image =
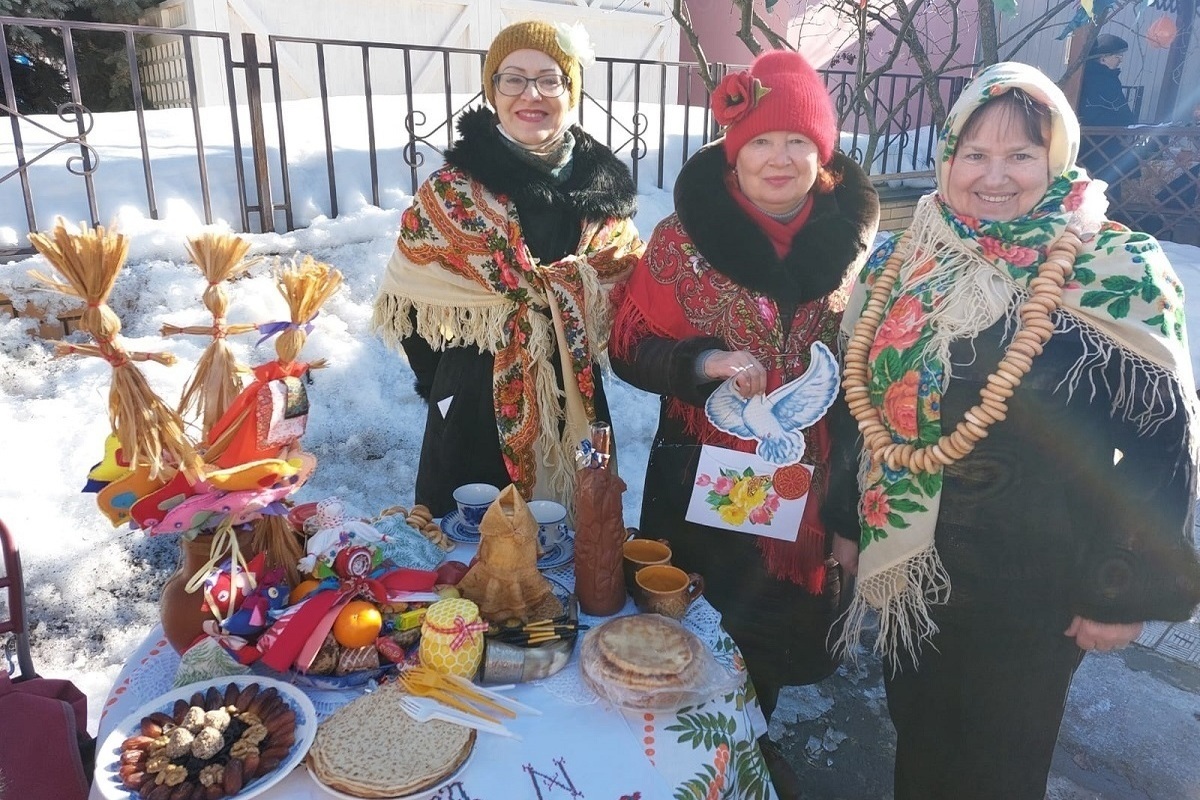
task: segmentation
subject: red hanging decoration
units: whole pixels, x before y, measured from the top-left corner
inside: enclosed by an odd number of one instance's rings
[[[1169,16],[1161,16],[1149,25],[1145,35],[1150,44],[1157,48],[1166,49],[1170,47],[1177,35],[1177,27],[1173,19]]]

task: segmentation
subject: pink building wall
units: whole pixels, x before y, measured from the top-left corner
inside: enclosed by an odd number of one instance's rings
[[[771,13],[766,13],[764,4],[759,0],[757,7],[762,18],[778,33],[794,45],[817,68],[826,68],[837,53],[844,49],[855,50],[853,32],[846,30],[845,22],[825,13],[820,0],[778,0]],[[686,0],[706,58],[710,61],[742,66],[751,60],[751,54],[737,35],[741,19],[730,0]],[[977,33],[973,20],[960,20],[959,40],[960,46],[955,66],[962,68],[974,58]],[[949,23],[932,12],[923,22],[928,47],[935,52],[949,37]],[[868,51],[868,69],[878,68],[890,48],[892,36],[884,30],[873,35]],[[920,74],[916,66],[906,55],[895,63],[890,71],[905,74]],[[680,61],[695,61],[687,38],[680,34]],[[837,63],[833,69],[847,69],[845,63]]]

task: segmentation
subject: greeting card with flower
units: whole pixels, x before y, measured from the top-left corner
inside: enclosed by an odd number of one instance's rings
[[[703,445],[685,519],[689,521],[708,526],[788,541],[795,541],[806,504],[814,467],[799,463],[777,466],[753,454],[710,445]]]

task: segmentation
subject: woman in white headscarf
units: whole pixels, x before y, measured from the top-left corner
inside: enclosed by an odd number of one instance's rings
[[[1031,66],[1004,62],[984,70],[958,99],[941,133],[936,192],[921,199],[908,232],[873,255],[849,304],[842,330],[847,340],[844,388],[863,437],[858,450],[839,452],[841,481],[858,479],[862,496],[854,526],[852,509],[827,509],[826,520],[834,531],[859,530],[860,541],[838,541],[834,555],[859,576],[841,645],[853,652],[868,609],[880,614],[875,648],[885,659],[889,709],[897,731],[895,798],[1042,799],[1071,677],[1086,651],[1120,648],[1138,636],[1144,619],[1185,620],[1200,599],[1200,567],[1190,539],[1197,467],[1196,396],[1185,339],[1182,289],[1156,240],[1106,220],[1102,187],[1075,166],[1079,137],[1077,120],[1058,87]]]

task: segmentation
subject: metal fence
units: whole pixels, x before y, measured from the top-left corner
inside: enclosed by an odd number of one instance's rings
[[[169,215],[172,208],[192,209],[205,224],[220,219],[243,231],[292,230],[321,215],[333,217],[355,202],[396,209],[406,203],[455,138],[454,122],[464,110],[483,101],[478,87],[483,51],[391,43],[271,36],[261,51],[256,36],[173,28],[0,17],[0,113],[7,114],[9,138],[1,137],[0,209],[23,209],[27,232],[48,227],[58,212],[98,225],[131,208],[154,220]],[[603,58],[585,74],[577,121],[627,162],[639,187],[667,187],[689,156],[718,134],[696,64]],[[913,75],[884,75],[856,97],[855,73],[831,70],[822,74],[843,120],[840,147],[880,179],[930,175],[936,131],[929,90]],[[18,44],[29,50],[29,41],[39,42],[36,52],[60,52],[65,101],[54,114],[32,114],[16,80]],[[103,36],[127,81],[84,82],[75,54],[81,43]],[[934,89],[947,109],[962,89],[964,77],[944,77]],[[30,252],[22,231],[0,242],[0,256]],[[128,111],[93,115],[96,107],[124,108]],[[169,132],[176,146],[165,149],[156,145]],[[715,76],[740,67],[716,63]],[[189,131],[187,146],[178,145],[179,130]],[[125,87],[115,98],[111,86]]]
[[[1089,127],[1082,130],[1080,162],[1092,175],[1109,183],[1108,194],[1110,201],[1109,216],[1135,229],[1181,243],[1200,245],[1200,128],[1192,126],[1145,126],[1131,129],[1118,127]]]

